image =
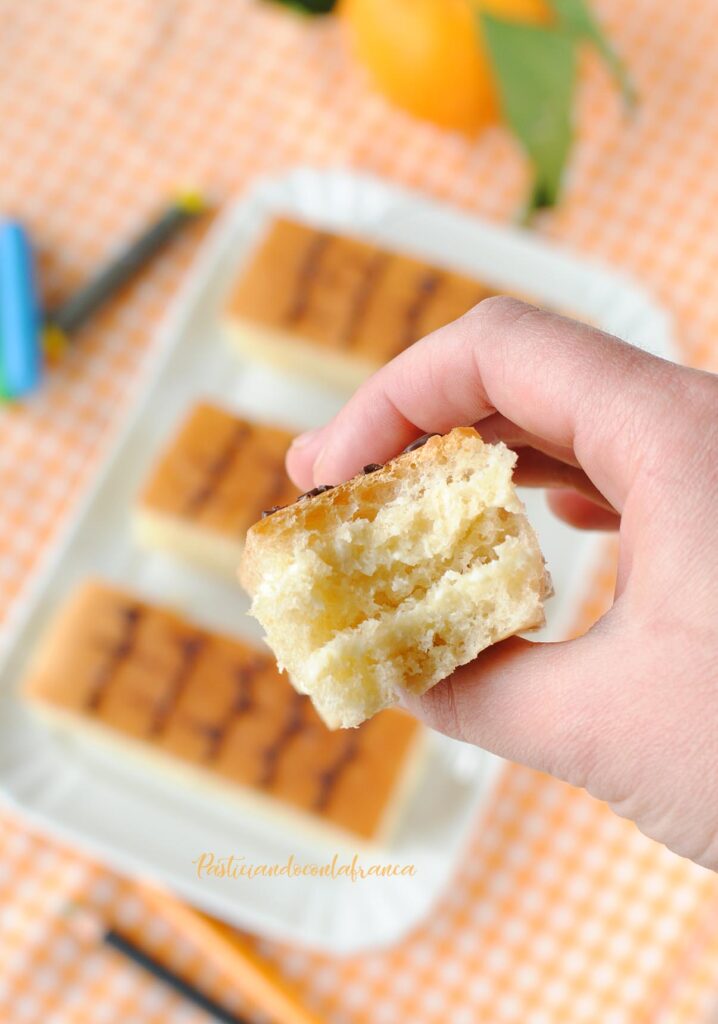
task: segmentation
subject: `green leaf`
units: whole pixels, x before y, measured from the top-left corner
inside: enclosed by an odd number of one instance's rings
[[[524,148],[533,166],[534,182],[524,220],[528,221],[535,210],[556,204],[558,198],[564,169],[573,138],[572,119],[572,105],[576,73],[575,43],[572,37],[561,30],[501,20],[482,11],[478,16],[497,81],[503,117]]]
[[[621,91],[626,106],[630,109],[635,107],[637,98],[635,90],[625,65],[613,48],[585,0],[549,0],[562,26],[578,38],[594,45],[606,63]]]
[[[314,15],[330,13],[336,5],[337,0],[273,0],[276,2],[292,8],[304,13]]]

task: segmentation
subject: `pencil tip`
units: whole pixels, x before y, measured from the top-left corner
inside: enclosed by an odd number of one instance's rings
[[[209,209],[209,203],[206,197],[198,190],[189,189],[178,192],[175,198],[175,203],[177,207],[187,214],[192,216],[199,215],[205,212]]]

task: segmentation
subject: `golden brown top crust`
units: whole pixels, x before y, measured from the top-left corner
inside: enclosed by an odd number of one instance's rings
[[[238,279],[228,301],[228,315],[292,334],[336,352],[355,356],[377,366],[389,360],[418,339],[462,315],[480,301],[498,291],[474,279],[361,240],[319,229],[281,217],[273,222]]]
[[[257,522],[248,530],[240,571],[241,584],[252,595],[260,581],[256,553],[260,547],[295,527],[305,525],[306,515],[311,514],[311,527],[321,529],[331,510],[348,505],[355,496],[364,501],[376,503],[393,496],[395,483],[408,471],[420,467],[422,463],[438,457],[450,458],[466,438],[481,439],[474,427],[457,427],[445,435],[425,435],[415,441],[403,452],[382,466],[368,465],[364,471],[343,483],[325,490],[318,488],[319,493],[302,496],[291,504],[276,511]]]
[[[195,405],[155,465],[140,494],[140,507],[194,522],[202,526],[240,539],[265,508],[292,501],[298,492],[287,476],[283,459],[294,435],[285,430],[251,422],[207,401]]]
[[[307,697],[295,693],[271,656],[235,639],[201,629],[172,612],[151,605],[108,585],[90,582],[79,588],[61,609],[22,686],[25,697],[109,727],[230,781],[251,787],[362,836],[375,835],[419,726],[408,715],[388,710],[357,730],[332,733],[320,720]]]

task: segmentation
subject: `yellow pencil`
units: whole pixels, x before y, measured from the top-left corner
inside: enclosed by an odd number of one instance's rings
[[[224,970],[234,978],[243,996],[257,1009],[279,1024],[324,1024],[320,1018],[303,1006],[298,995],[290,984],[240,936],[231,927],[187,906],[171,894],[143,886],[142,895],[156,913],[178,929],[183,935],[197,943],[217,967]]]

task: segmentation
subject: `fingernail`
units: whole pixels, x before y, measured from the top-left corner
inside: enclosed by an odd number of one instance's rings
[[[313,465],[313,477],[316,485],[319,481],[319,476],[322,471],[321,466],[327,451],[327,444],[324,444],[320,449],[318,454],[315,459]],[[329,482],[322,478],[321,482],[324,483]]]
[[[310,446],[320,434],[323,428],[315,428],[301,434],[294,438],[290,446],[293,449],[303,449]]]

